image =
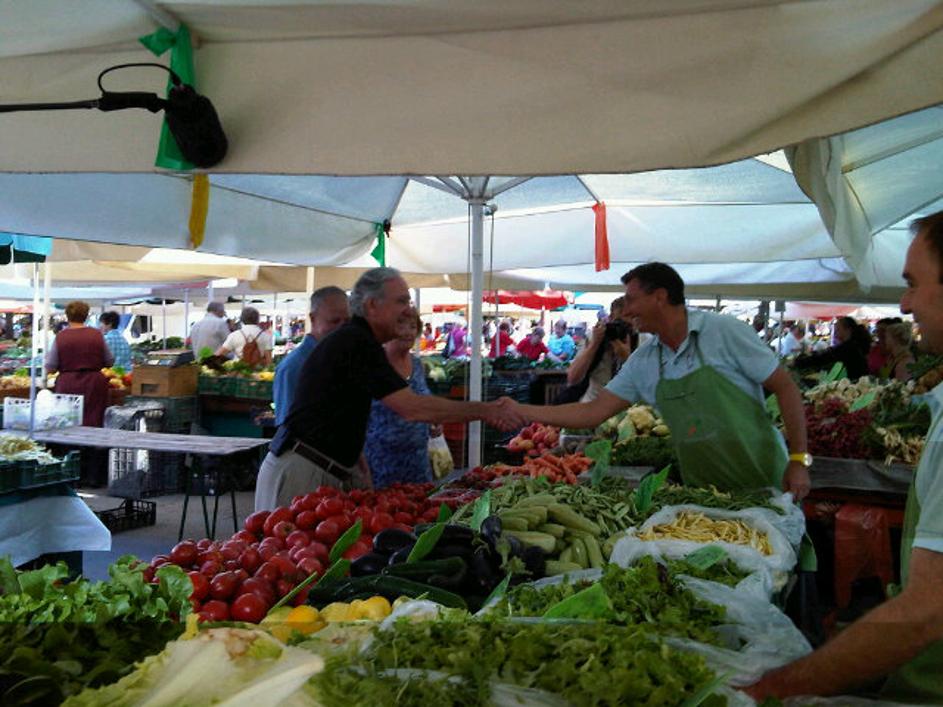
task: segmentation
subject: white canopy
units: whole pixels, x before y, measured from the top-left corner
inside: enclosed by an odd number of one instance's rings
[[[231,140],[230,154],[216,171],[236,173],[305,174],[539,174],[624,172],[725,163],[815,137],[834,134],[943,101],[939,56],[943,55],[943,3],[937,0],[818,0],[811,2],[764,0],[583,0],[458,0],[374,2],[366,0],[158,0],[32,0],[0,3],[0,65],[4,103],[73,100],[98,97],[95,78],[102,69],[119,63],[155,60],[136,40],[164,23],[184,22],[199,41],[195,56],[198,89],[214,101]],[[139,110],[114,113],[68,112],[3,115],[0,133],[0,172],[152,172],[159,118]],[[110,74],[108,89],[162,91],[167,77],[151,68]]]

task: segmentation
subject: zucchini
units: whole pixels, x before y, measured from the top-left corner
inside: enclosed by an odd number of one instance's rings
[[[581,569],[580,566],[572,562],[568,562],[557,560],[547,560],[545,570],[547,576],[559,575],[577,571]]]
[[[517,502],[515,507],[526,506],[542,506],[546,507],[559,501],[554,495],[547,493],[526,497]]]
[[[525,545],[533,545],[541,548],[544,552],[549,554],[554,551],[556,543],[556,538],[546,533],[531,531],[526,532],[509,530],[505,530],[503,534],[517,539]]]
[[[527,519],[519,516],[514,516],[507,514],[501,514],[500,519],[502,524],[502,528],[506,530],[525,531],[529,530],[530,524]]]
[[[555,521],[572,529],[588,532],[598,537],[601,532],[600,527],[594,522],[581,515],[568,506],[563,504],[555,503],[548,507],[548,516]]]
[[[570,547],[572,552],[573,561],[577,563],[581,568],[585,569],[589,567],[589,563],[588,554],[585,545],[581,539],[577,537],[573,537]]]
[[[538,531],[547,533],[559,539],[564,537],[566,531],[566,527],[562,525],[553,523],[544,523],[537,528]]]
[[[411,598],[423,597],[447,607],[454,608],[467,609],[467,605],[461,596],[437,587],[403,578],[384,575],[369,578],[371,586],[377,593],[381,594],[391,601],[400,596],[407,596]]]

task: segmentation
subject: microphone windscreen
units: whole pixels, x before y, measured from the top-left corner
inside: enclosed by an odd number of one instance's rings
[[[183,84],[172,88],[169,94],[165,114],[169,129],[176,141],[184,158],[196,166],[203,168],[213,167],[224,158],[228,148],[228,142],[215,109],[209,99],[199,94],[189,85]]]

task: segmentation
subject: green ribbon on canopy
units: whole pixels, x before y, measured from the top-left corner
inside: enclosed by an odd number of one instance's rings
[[[182,23],[176,32],[163,27],[151,34],[139,38],[140,42],[156,56],[160,56],[171,49],[170,67],[184,83],[195,87],[195,78],[191,37],[187,27]],[[175,140],[170,132],[165,118],[162,125],[155,165],[162,168],[181,171],[192,170],[195,166],[184,158]],[[168,78],[167,90],[168,94],[173,84]]]
[[[370,254],[377,262],[381,266],[386,267],[386,253],[385,232],[383,223],[377,223],[375,225],[377,244]]]

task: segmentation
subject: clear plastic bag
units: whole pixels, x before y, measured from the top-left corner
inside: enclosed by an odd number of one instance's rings
[[[452,455],[444,436],[440,434],[429,439],[428,448],[433,475],[435,479],[442,479],[454,470],[454,463]]]
[[[740,686],[752,684],[768,671],[791,662],[811,652],[808,641],[783,612],[766,600],[741,593],[735,589],[718,583],[687,577],[682,580],[686,587],[703,600],[726,607],[727,622],[716,630],[729,647],[709,645],[682,638],[665,638],[666,642],[675,647],[693,651],[704,656],[710,667],[720,673],[730,673],[729,683]]]
[[[609,561],[624,567],[629,566],[629,559],[638,553],[637,543],[650,544],[661,553],[670,557],[684,556],[709,544],[715,544],[723,548],[738,565],[749,570],[765,568],[773,574],[774,584],[785,581],[783,575],[792,571],[796,564],[798,541],[794,544],[784,530],[794,537],[798,528],[795,520],[785,520],[774,511],[767,509],[753,508],[737,511],[730,511],[693,505],[665,506],[647,519],[640,528],[630,528],[614,547]],[[750,546],[720,541],[709,543],[682,540],[666,539],[644,541],[635,536],[639,533],[657,525],[672,523],[678,514],[685,511],[702,514],[712,519],[727,519],[744,521],[757,530],[766,534],[773,553],[767,556]],[[804,534],[804,519],[801,528]],[[800,541],[803,533],[799,533]]]

